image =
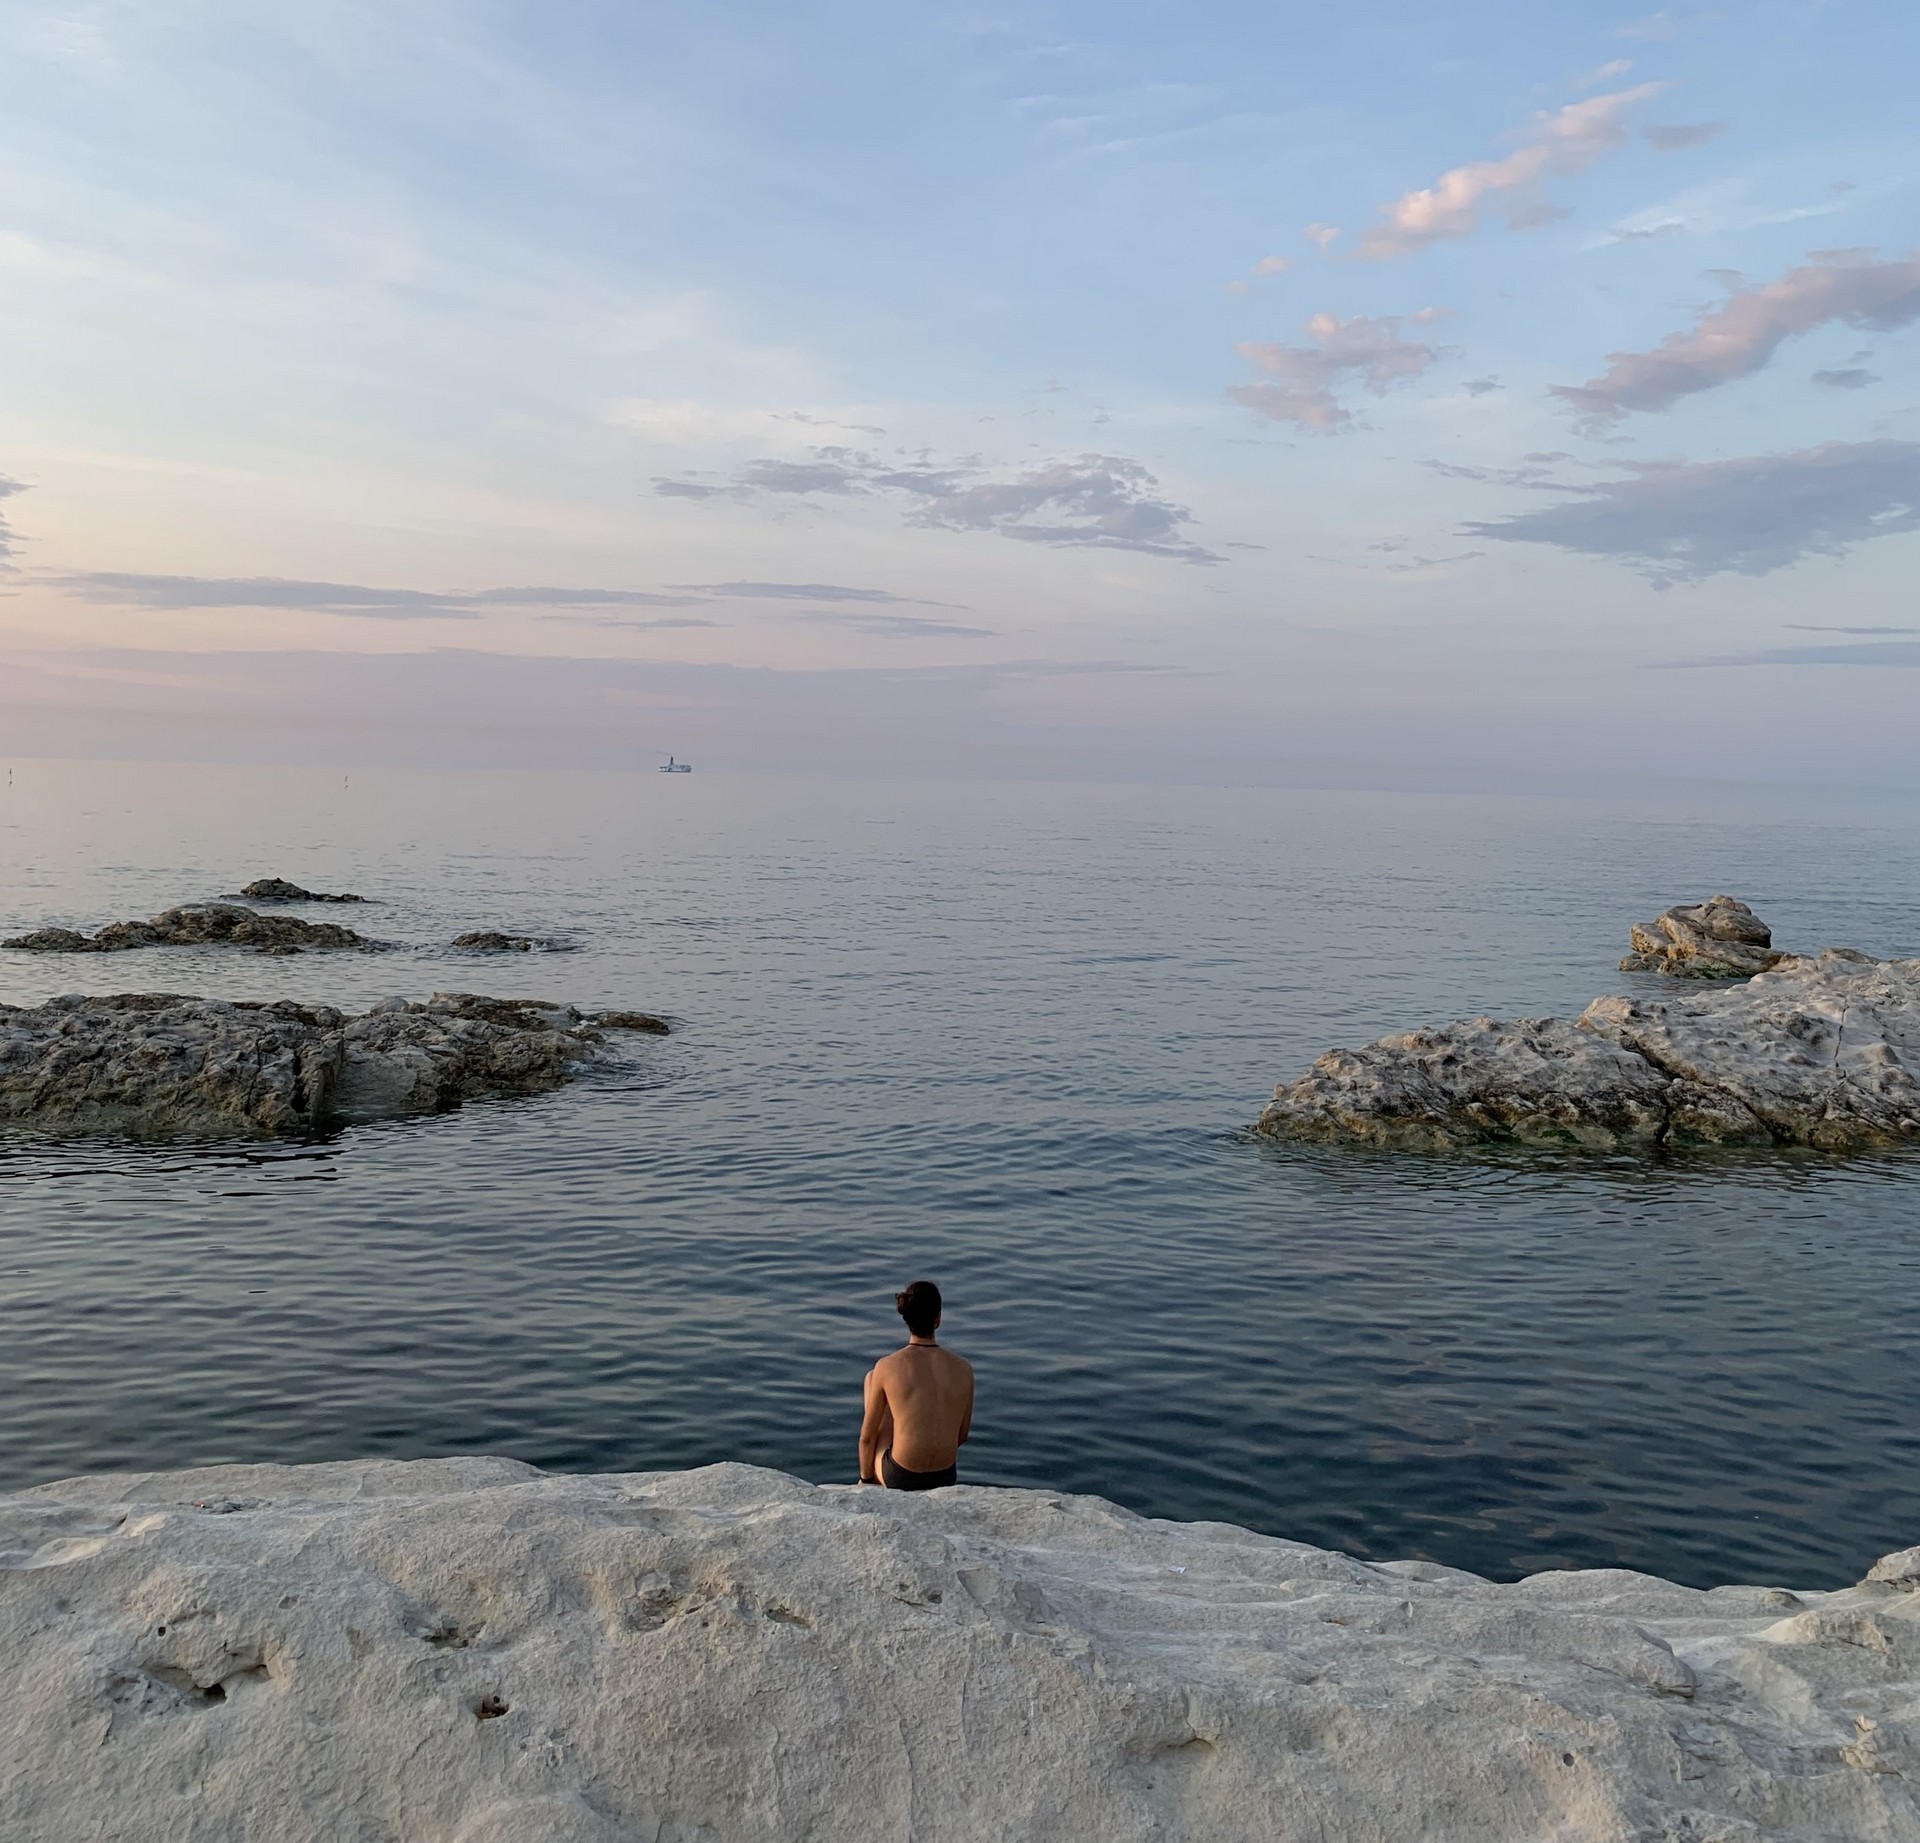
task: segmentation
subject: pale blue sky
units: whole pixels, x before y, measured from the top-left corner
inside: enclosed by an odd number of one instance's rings
[[[5,0],[0,92],[0,464],[12,553],[0,600],[0,749],[29,752],[610,762],[658,745],[718,766],[1266,776],[1453,767],[1508,773],[1670,772],[1920,784],[1920,371],[1920,138],[1910,101],[1920,14],[1873,0],[1783,0],[1702,8],[1482,5],[621,6]]]

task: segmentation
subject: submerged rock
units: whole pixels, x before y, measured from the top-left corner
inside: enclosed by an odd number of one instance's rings
[[[1879,961],[1843,948],[1812,957],[1780,956],[1774,969],[1731,988],[1653,999],[1619,996],[1595,999],[1578,1020],[1480,1018],[1387,1037],[1365,1048],[1328,1052],[1301,1079],[1281,1086],[1257,1124],[1261,1133],[1437,1149],[1481,1139],[1583,1145],[1789,1144],[1841,1150],[1920,1140],[1920,960]]]
[[[351,929],[335,924],[310,922],[288,916],[266,916],[238,904],[215,902],[178,906],[148,920],[108,924],[91,937],[67,928],[46,928],[0,942],[0,946],[28,951],[67,953],[103,953],[166,945],[236,945],[278,954],[313,948],[365,948],[377,945]]]
[[[670,1027],[665,1020],[655,1015],[623,1010],[610,1010],[594,1014],[593,1021],[596,1028],[603,1030],[632,1031],[651,1034],[669,1034]]]
[[[452,948],[461,950],[491,952],[519,951],[528,952],[550,947],[551,943],[536,937],[516,935],[490,930],[477,930],[462,934],[451,942]]]
[[[367,900],[363,896],[351,893],[330,893],[311,891],[280,877],[266,877],[245,885],[240,894],[253,901],[272,902],[362,903]]]
[[[541,1092],[570,1080],[605,1042],[596,1018],[569,1007],[467,994],[436,994],[424,1004],[389,998],[357,1017],[320,1005],[232,1002],[166,994],[123,994],[103,997],[66,996],[32,1008],[0,1006],[0,1121],[48,1133],[110,1133],[163,1138],[296,1136],[355,1121],[446,1110],[467,1099]],[[624,1021],[639,1014],[613,1013],[605,1029],[647,1028]]]
[[[1632,925],[1629,936],[1634,951],[1620,961],[1621,971],[1656,971],[1675,977],[1706,978],[1747,978],[1772,968],[1788,956],[1772,948],[1770,929],[1743,903],[1721,893],[1700,904],[1679,906],[1664,911],[1650,923]]]
[[[0,1498],[0,1834],[45,1843],[334,1843],[343,1838],[435,1839],[440,1843],[628,1843],[634,1839],[975,1843],[982,1839],[1524,1843],[1911,1839],[1920,1834],[1920,1596],[1877,1585],[1799,1594],[1755,1586],[1695,1590],[1624,1570],[1544,1573],[1508,1586],[1426,1562],[1377,1564],[1228,1526],[1145,1520],[1098,1498],[965,1486],[913,1496],[802,1481],[731,1463],[684,1473],[550,1476],[508,1459],[217,1468],[72,1480]]]

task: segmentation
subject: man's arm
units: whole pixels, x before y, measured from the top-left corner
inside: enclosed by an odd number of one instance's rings
[[[878,1483],[879,1454],[890,1445],[892,1417],[878,1365],[866,1375],[864,1389],[865,1405],[858,1446],[859,1477],[861,1483]]]
[[[969,1439],[974,1401],[974,1374],[970,1365],[966,1365],[965,1404],[957,1440],[957,1444],[964,1444]]]

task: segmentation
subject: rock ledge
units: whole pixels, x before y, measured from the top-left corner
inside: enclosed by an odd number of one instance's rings
[[[377,945],[353,930],[336,924],[308,922],[291,916],[263,915],[238,903],[212,902],[178,906],[146,920],[111,923],[90,937],[71,929],[53,926],[1,941],[0,946],[27,951],[58,953],[100,953],[126,951],[155,946],[235,945],[283,955],[311,948],[365,948]]]
[[[1779,956],[1773,969],[1736,986],[1654,999],[1611,995],[1593,1000],[1578,1020],[1477,1018],[1386,1037],[1364,1048],[1328,1051],[1304,1077],[1278,1088],[1255,1130],[1274,1136],[1358,1141],[1388,1147],[1434,1150],[1487,1139],[1583,1146],[1795,1145],[1845,1151],[1920,1141],[1920,960],[1883,961],[1835,948],[1815,957]]]
[[[367,901],[363,896],[352,893],[329,893],[312,891],[283,878],[272,876],[258,879],[244,886],[240,895],[252,901],[291,903],[305,902],[358,904]]]
[[[424,1003],[389,998],[358,1017],[325,1006],[221,1001],[168,994],[70,995],[30,1008],[0,1006],[0,1120],[47,1133],[108,1133],[161,1138],[301,1136],[349,1122],[446,1110],[472,1098],[532,1094],[563,1084],[600,1052],[606,1030],[667,1031],[663,1020],[635,1012],[586,1014],[567,1006],[455,993],[435,995]]]
[[[1147,1521],[1096,1498],[965,1486],[916,1497],[808,1484],[745,1466],[593,1477],[549,1476],[504,1459],[214,1469],[81,1479],[0,1498],[0,1834],[45,1843],[338,1843],[581,1843],[1051,1839],[1058,1843],[1243,1843],[1249,1838],[1378,1843],[1621,1843],[1621,1839],[1891,1843],[1920,1836],[1920,1594],[1883,1583],[1823,1594],[1744,1586],[1698,1591],[1626,1571],[1545,1574],[1505,1587],[1429,1563],[1374,1564],[1221,1525]]]

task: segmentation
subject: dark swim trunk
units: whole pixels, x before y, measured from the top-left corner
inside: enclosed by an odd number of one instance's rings
[[[957,1484],[957,1462],[940,1471],[932,1472],[917,1472],[905,1469],[894,1462],[889,1452],[881,1454],[880,1469],[882,1481],[887,1489],[903,1491],[923,1491]]]

